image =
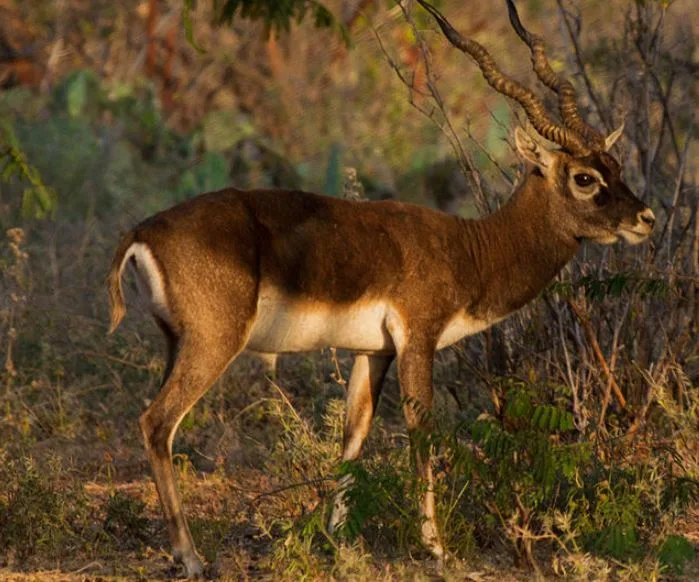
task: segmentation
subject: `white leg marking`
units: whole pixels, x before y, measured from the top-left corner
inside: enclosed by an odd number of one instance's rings
[[[339,481],[335,495],[333,509],[328,525],[329,533],[333,534],[337,529],[345,523],[347,517],[348,509],[346,502],[346,490],[354,481],[352,475],[344,475]]]
[[[422,540],[427,549],[439,560],[443,560],[445,554],[444,549],[439,538],[439,532],[436,519],[436,507],[434,491],[434,483],[431,460],[432,456],[430,452],[426,461],[425,474],[426,472],[426,484],[427,488],[424,494],[421,505],[421,512],[423,520],[421,530]]]

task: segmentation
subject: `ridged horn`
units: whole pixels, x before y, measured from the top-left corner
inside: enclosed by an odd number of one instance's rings
[[[511,25],[518,35],[529,47],[531,54],[533,69],[541,81],[548,87],[557,93],[559,98],[559,108],[564,126],[571,128],[586,139],[595,150],[604,150],[605,139],[603,135],[584,121],[578,112],[577,94],[575,88],[569,80],[555,73],[550,66],[545,53],[545,45],[542,38],[527,31],[523,26],[513,0],[506,0]]]
[[[433,6],[422,0],[416,1],[435,18],[445,36],[454,47],[471,56],[475,60],[488,84],[500,93],[518,102],[523,108],[532,125],[541,136],[556,143],[575,155],[584,156],[591,152],[581,136],[572,129],[558,125],[548,115],[541,100],[530,90],[501,72],[486,49],[476,41],[466,38],[456,31],[442,14]]]

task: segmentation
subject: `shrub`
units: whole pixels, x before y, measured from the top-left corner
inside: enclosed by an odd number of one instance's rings
[[[53,461],[41,470],[31,458],[10,459],[3,453],[0,465],[0,549],[21,563],[36,555],[55,560],[68,556],[82,545],[90,513],[85,495],[79,483],[63,471],[57,461]]]

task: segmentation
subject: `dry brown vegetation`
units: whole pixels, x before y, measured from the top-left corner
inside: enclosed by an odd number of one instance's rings
[[[697,579],[699,533],[699,392],[699,210],[696,126],[698,14],[692,0],[603,2],[551,2],[519,2],[530,28],[549,37],[558,66],[571,70],[589,120],[607,131],[625,119],[627,129],[620,152],[627,180],[659,216],[652,244],[638,247],[587,248],[537,301],[502,325],[440,353],[435,371],[442,526],[453,560],[440,572],[419,545],[416,497],[395,377],[390,374],[363,462],[338,468],[347,354],[324,353],[283,358],[273,379],[254,359],[242,356],[184,420],[175,444],[179,477],[195,540],[215,576],[227,579],[525,580],[534,576],[600,580]],[[207,52],[200,56],[176,33],[181,2],[160,2],[158,21],[149,36],[147,2],[44,1],[24,3],[0,2],[3,33],[33,67],[31,77],[3,76],[0,117],[58,200],[55,213],[42,221],[21,214],[24,185],[15,177],[1,185],[0,222],[6,235],[0,254],[0,579],[164,579],[175,574],[136,420],[158,387],[164,365],[160,335],[131,294],[129,316],[116,335],[108,337],[104,279],[118,233],[153,211],[201,191],[227,184],[301,186],[338,195],[344,165],[356,166],[370,198],[389,195],[476,215],[478,182],[491,207],[507,197],[516,178],[516,161],[506,140],[517,113],[489,91],[468,59],[450,49],[416,8],[413,26],[395,4],[373,3],[353,28],[354,48],[346,51],[338,40],[303,24],[277,40],[265,41],[259,28],[242,22],[227,30],[209,28],[201,2],[194,33]],[[515,39],[499,3],[443,2],[441,8],[461,30],[488,45],[505,68],[532,84],[525,47]],[[357,483],[350,523],[343,540],[328,535],[324,523],[335,480],[341,471],[354,473]],[[478,181],[458,177],[457,167],[477,170]],[[346,3],[326,3],[341,12]]]

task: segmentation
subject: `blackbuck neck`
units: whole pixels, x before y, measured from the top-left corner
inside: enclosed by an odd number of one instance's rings
[[[478,318],[499,320],[515,311],[537,296],[575,255],[581,243],[559,221],[546,180],[533,173],[502,208],[481,220],[463,221],[462,252],[467,264],[462,266],[466,309]],[[477,290],[472,286],[478,283]],[[471,277],[470,269],[475,271]]]

